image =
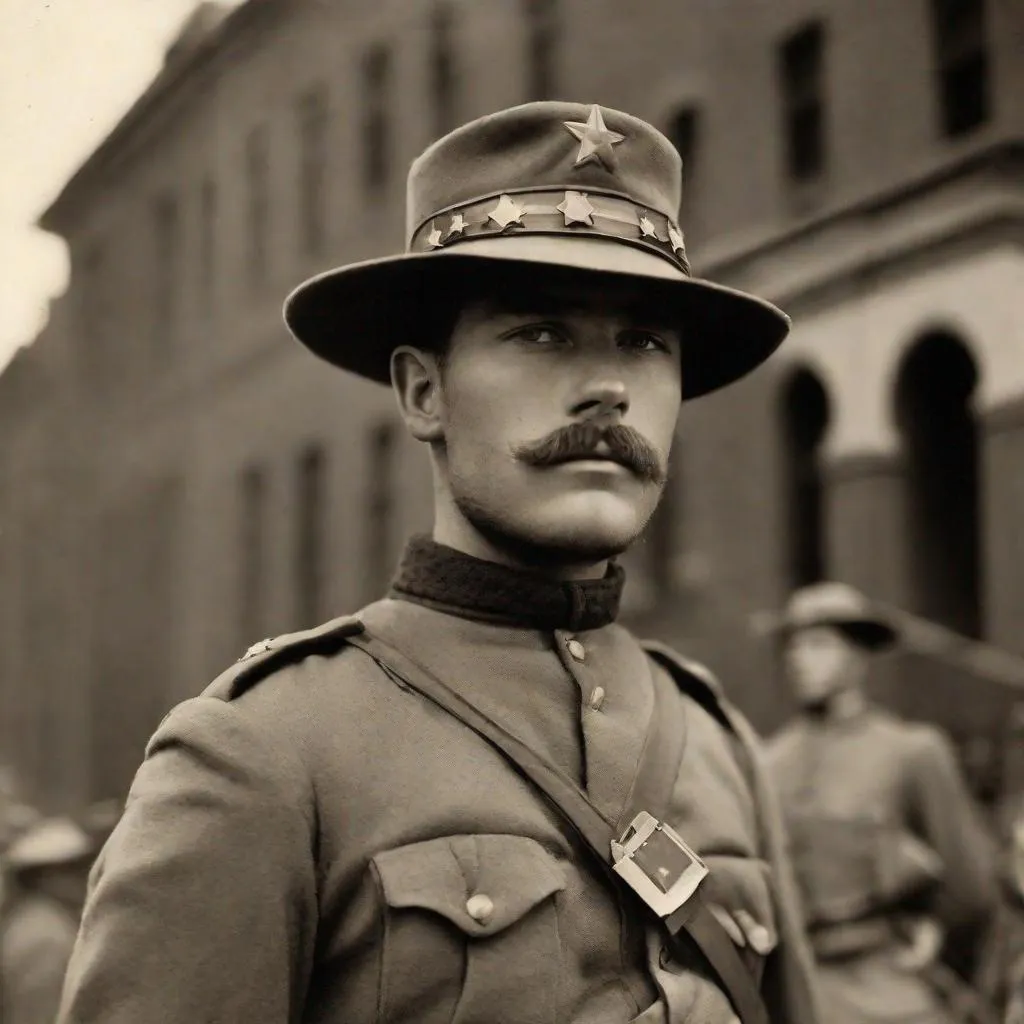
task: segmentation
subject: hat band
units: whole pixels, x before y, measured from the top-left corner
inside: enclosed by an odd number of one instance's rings
[[[665,215],[619,195],[571,190],[530,190],[495,195],[444,210],[425,220],[413,234],[409,244],[409,252],[420,253],[449,247],[467,239],[524,234],[592,236],[630,243],[655,253],[689,276],[690,265],[685,252],[683,235],[675,221]]]

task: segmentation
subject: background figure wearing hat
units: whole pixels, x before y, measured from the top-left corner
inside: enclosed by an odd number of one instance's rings
[[[172,710],[150,743],[123,814],[98,861],[66,992],[64,1024],[366,1022],[734,1024],[738,1017],[726,988],[695,948],[675,949],[660,923],[611,870],[612,845],[641,809],[667,819],[711,868],[692,904],[754,998],[743,1024],[757,1024],[758,987],[777,1022],[813,1024],[810,965],[766,779],[754,769],[751,733],[704,671],[652,657],[615,622],[624,575],[613,559],[639,535],[660,498],[681,400],[724,386],[755,367],[783,340],[788,320],[767,303],[691,278],[676,217],[681,171],[678,155],[661,133],[626,113],[554,101],[514,108],[466,125],[429,148],[410,170],[408,254],[330,271],[299,288],[286,305],[286,321],[299,339],[335,365],[392,385],[406,427],[430,451],[435,483],[435,534],[411,541],[387,598],[319,629],[258,644],[203,695]],[[421,690],[444,686],[563,782],[566,799],[590,800],[608,837],[594,854],[540,793],[488,742]],[[663,894],[701,866],[661,829],[645,853],[617,852]],[[680,756],[641,761],[667,721]]]
[[[790,833],[794,863],[820,971],[821,993],[834,1024],[866,1024],[870,1021],[940,1022],[955,1019],[935,990],[936,979],[953,980],[938,964],[945,937],[953,933],[962,941],[979,942],[995,905],[993,853],[947,740],[930,725],[906,723],[871,704],[863,688],[872,656],[897,642],[895,631],[858,592],[842,584],[824,583],[797,591],[780,623],[787,673],[803,713],[769,743],[769,767],[779,792]]]
[[[9,888],[0,920],[0,1020],[5,1024],[52,1024],[57,1016],[66,969],[78,929],[88,870],[96,849],[86,832],[68,818],[52,818],[39,821],[11,844],[2,860]]]

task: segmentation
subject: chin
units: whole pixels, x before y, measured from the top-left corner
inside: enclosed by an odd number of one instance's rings
[[[491,511],[484,515],[481,509],[463,507],[462,511],[474,526],[493,543],[516,554],[525,561],[564,565],[597,563],[620,555],[632,545],[642,531],[645,521],[633,504],[615,496],[604,494],[582,494],[564,498],[525,510],[514,518],[505,512]]]

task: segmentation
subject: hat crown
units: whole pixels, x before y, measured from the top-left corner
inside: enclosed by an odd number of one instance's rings
[[[852,586],[838,582],[824,582],[801,588],[791,596],[787,610],[787,618],[796,625],[860,619],[871,616],[873,611],[867,598]]]
[[[461,205],[489,197],[539,190],[573,190],[624,195],[638,205],[675,221],[681,200],[682,162],[676,149],[662,133],[642,120],[627,113],[595,105],[556,101],[539,101],[506,109],[472,121],[436,141],[413,162],[408,176],[406,239],[409,246],[417,230],[432,218]]]
[[[93,850],[91,839],[84,830],[69,818],[53,818],[43,820],[26,830],[6,851],[5,859],[11,868],[22,869],[69,863],[90,855]]]

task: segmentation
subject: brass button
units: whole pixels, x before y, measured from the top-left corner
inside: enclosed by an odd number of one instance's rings
[[[592,692],[587,703],[591,709],[596,711],[601,709],[605,698],[605,691],[603,687],[597,686]]]
[[[573,659],[580,662],[584,661],[586,653],[585,649],[582,643],[574,638],[567,641],[566,648]]]
[[[486,924],[490,919],[494,911],[494,904],[490,897],[485,894],[475,894],[468,899],[466,903],[466,910],[470,917],[480,924]]]

